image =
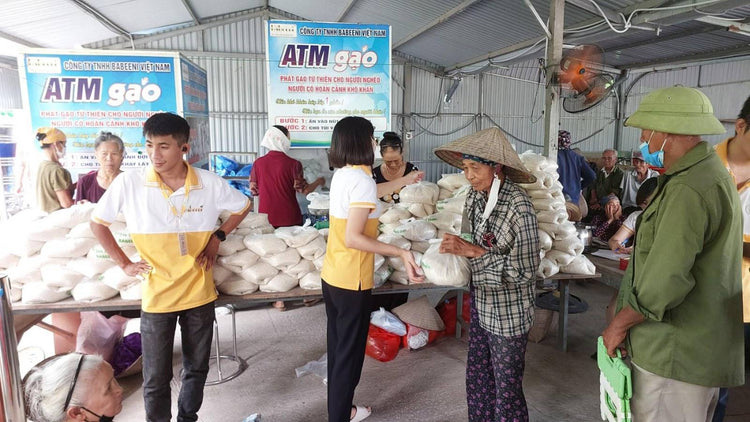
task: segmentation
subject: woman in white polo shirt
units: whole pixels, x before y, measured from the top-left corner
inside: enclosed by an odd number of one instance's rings
[[[375,142],[373,137],[374,127],[366,118],[349,116],[341,120],[334,127],[329,154],[329,162],[336,170],[331,181],[329,218],[330,228],[325,259],[321,274],[327,317],[328,403],[329,422],[361,421],[370,415],[372,409],[362,406],[352,406],[354,391],[360,379],[368,331],[374,268],[374,253],[400,257],[405,261],[411,282],[421,282],[424,278],[411,252],[376,240],[378,232],[378,220],[381,210],[378,204],[376,183],[372,177]]]

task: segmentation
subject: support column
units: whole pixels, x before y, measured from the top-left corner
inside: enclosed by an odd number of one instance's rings
[[[562,54],[562,50],[565,0],[551,0],[549,19],[549,27],[552,37],[549,41],[548,46],[546,60],[545,119],[545,127],[544,150],[542,154],[546,156],[551,160],[556,161],[557,149],[557,134],[559,129],[560,117],[560,112],[559,83],[555,80],[557,75]]]
[[[407,62],[404,64],[403,77],[403,83],[404,89],[402,97],[402,111],[401,115],[403,132],[402,135],[405,161],[408,161],[413,158],[409,154],[411,139],[407,139],[408,134],[412,132],[412,121],[411,123],[412,112],[413,66]]]

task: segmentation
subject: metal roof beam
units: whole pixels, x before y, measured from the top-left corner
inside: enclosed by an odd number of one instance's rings
[[[696,20],[713,25],[722,27],[729,31],[737,33],[743,33],[750,36],[750,24],[743,23],[736,21],[726,20],[711,16],[704,16],[696,19]]]
[[[725,58],[747,56],[750,49],[750,44],[743,44],[743,45],[727,49],[713,51],[688,55],[681,55],[678,59],[670,58],[666,58],[657,60],[634,63],[626,67],[629,69],[642,69],[661,66],[662,65],[669,65],[694,64],[703,61]]]
[[[190,15],[193,21],[196,25],[200,25],[201,23],[194,10],[191,4],[190,5],[190,0],[181,0],[183,4],[184,7]]]
[[[624,44],[618,45],[609,48],[604,52],[614,52],[620,50],[626,50],[646,45],[652,45],[664,42],[678,39],[690,36],[720,31],[720,29],[710,27],[699,30],[693,30],[683,31],[664,36],[660,36],[650,39]]]
[[[255,8],[239,15],[207,22],[200,25],[187,27],[175,30],[163,32],[133,39],[133,45],[142,45],[150,42],[207,29],[223,25],[241,21],[264,15],[267,11],[262,8]],[[110,49],[128,48],[131,47],[131,42],[127,41],[106,46],[105,48]]]
[[[9,41],[22,45],[26,47],[35,48],[43,48],[43,46],[22,38],[0,31],[0,37]]]
[[[598,17],[601,17],[602,13],[612,22],[619,23],[623,23],[623,19],[621,15],[617,12],[611,10],[605,7],[598,6],[600,7],[601,11],[589,0],[566,0],[566,3],[570,4],[580,9],[582,9]]]
[[[448,20],[457,14],[463,12],[465,9],[482,0],[466,0],[449,10],[437,18],[403,38],[393,45],[393,50],[405,44],[415,38],[423,34],[438,25]]]
[[[704,16],[708,13],[718,13],[738,7],[747,5],[747,0],[726,0],[706,5],[700,7],[700,12],[695,9],[699,9],[694,6],[696,0],[684,0],[664,8],[664,10],[648,11],[633,17],[631,24],[636,25],[643,23],[655,23],[668,25],[675,24],[695,19]]]
[[[117,34],[132,38],[132,36],[129,31],[126,30],[115,23],[96,9],[88,4],[82,0],[68,0],[80,8],[86,13],[92,16],[96,20],[101,23],[104,27]]]
[[[349,2],[339,15],[335,21],[337,22],[341,22],[345,16],[349,13],[357,1],[358,0],[350,0]]]

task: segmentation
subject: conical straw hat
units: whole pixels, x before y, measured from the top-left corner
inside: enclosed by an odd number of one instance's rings
[[[408,302],[393,309],[392,313],[399,317],[402,321],[419,328],[436,331],[441,331],[446,328],[438,312],[430,304],[426,296],[422,296],[415,300]]]
[[[441,159],[454,167],[463,168],[462,155],[467,154],[482,158],[503,165],[503,173],[511,180],[517,183],[534,183],[536,179],[525,167],[515,151],[501,130],[496,127],[492,127],[458,139],[435,149],[434,153]]]

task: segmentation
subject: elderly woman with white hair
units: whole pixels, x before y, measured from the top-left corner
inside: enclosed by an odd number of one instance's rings
[[[60,422],[89,421],[110,422],[122,409],[122,389],[114,378],[112,367],[99,356],[72,353],[54,356],[41,362],[26,375],[23,385],[27,417],[32,422]]]
[[[469,344],[466,375],[466,386],[469,422],[509,421],[528,421],[528,410],[522,387],[528,333],[533,322],[535,274],[540,262],[537,218],[528,195],[517,183],[533,183],[536,179],[526,169],[508,141],[498,128],[490,128],[454,141],[435,150],[437,156],[451,165],[462,169],[472,188],[466,199],[461,237],[445,233],[440,249],[440,253],[449,253],[469,258],[471,270],[471,286]]]

